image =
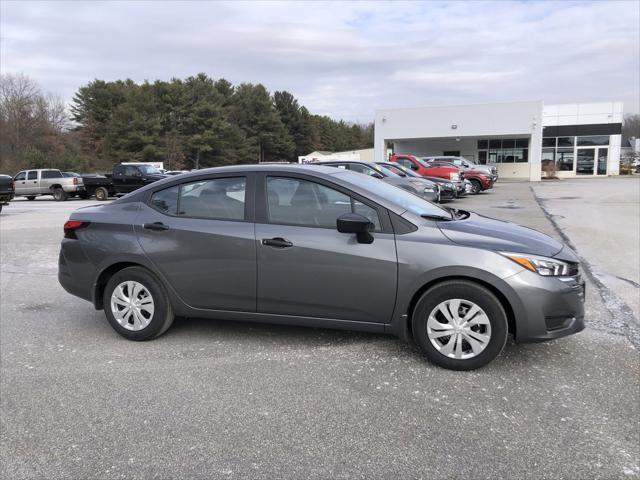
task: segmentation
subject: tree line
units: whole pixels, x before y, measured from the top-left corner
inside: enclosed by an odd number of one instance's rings
[[[338,151],[373,147],[373,124],[363,125],[311,114],[289,91],[277,91],[272,94],[261,84],[243,83],[235,86],[225,79],[213,79],[202,73],[185,79],[137,83],[131,80],[104,81],[97,79],[81,87],[73,98],[68,112],[60,98],[42,93],[35,82],[22,75],[3,75],[0,81],[0,163],[2,172],[12,173],[25,168],[58,168],[85,172],[110,170],[112,164],[123,161],[163,162],[168,169],[192,168],[269,161],[296,161],[298,156],[307,154],[314,150]]]

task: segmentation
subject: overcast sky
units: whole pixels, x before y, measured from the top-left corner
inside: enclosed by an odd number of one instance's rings
[[[639,112],[640,4],[637,0],[614,2],[507,2],[347,3],[137,2],[18,2],[1,0],[1,73],[23,73],[36,80],[45,91],[51,91],[69,101],[78,88],[95,78],[110,80],[131,78],[137,81],[187,77],[201,72],[236,83],[245,82],[262,83],[270,90],[289,90],[312,112],[355,121],[371,121],[375,108],[530,100],[558,103],[622,100],[627,112]]]

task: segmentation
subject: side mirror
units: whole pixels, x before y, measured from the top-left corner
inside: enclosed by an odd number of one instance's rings
[[[377,173],[372,173],[371,176],[377,179],[382,179],[385,177],[381,174],[376,172]]]
[[[374,238],[370,232],[375,229],[375,225],[362,215],[355,213],[346,213],[337,218],[337,230],[341,233],[356,234],[358,243],[369,244],[373,243]]]
[[[412,163],[410,168],[415,171],[419,170],[419,167]]]

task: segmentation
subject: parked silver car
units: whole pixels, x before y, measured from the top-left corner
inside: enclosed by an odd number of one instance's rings
[[[81,197],[87,197],[81,176],[67,176],[62,171],[55,169],[33,169],[19,172],[14,178],[15,190],[15,196],[24,196],[29,200],[34,200],[36,196],[45,195],[52,195],[56,201],[65,201],[68,197],[77,195]]]
[[[577,256],[566,246],[534,230],[459,210],[445,209],[397,187],[349,170],[318,166],[247,165],[202,170],[155,182],[110,203],[78,209],[65,224],[59,260],[59,281],[66,290],[105,310],[108,321],[119,334],[131,340],[149,340],[166,332],[176,315],[393,333],[405,339],[412,338],[431,361],[446,368],[465,370],[483,366],[501,353],[510,331],[520,343],[552,340],[584,329],[584,286],[579,273]]]
[[[435,183],[422,177],[418,178],[408,178],[395,172],[390,168],[377,163],[358,161],[340,161],[336,160],[315,163],[315,165],[324,165],[339,168],[343,168],[379,179],[422,197],[429,201],[439,202],[440,197],[439,186]]]

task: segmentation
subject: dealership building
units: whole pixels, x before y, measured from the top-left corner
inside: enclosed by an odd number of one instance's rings
[[[559,178],[617,175],[619,171],[623,107],[622,102],[546,105],[541,101],[389,109],[377,110],[375,116],[375,134],[374,155],[375,161],[387,160],[389,148],[396,154],[411,154],[419,157],[434,156],[462,156],[478,163],[497,165],[500,177],[537,181],[543,176],[543,164],[546,171],[553,165]]]

